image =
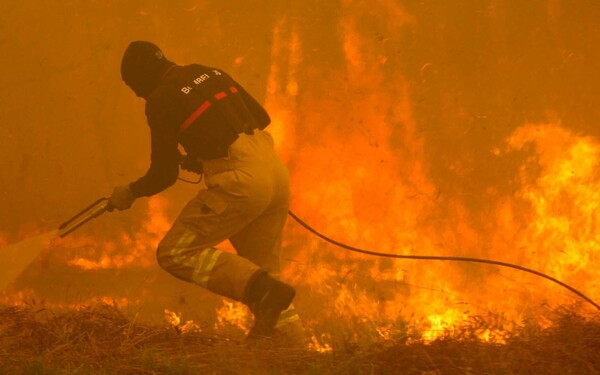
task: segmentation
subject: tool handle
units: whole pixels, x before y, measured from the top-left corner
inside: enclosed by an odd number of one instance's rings
[[[107,211],[109,203],[109,198],[103,198],[99,199],[67,221],[59,226],[59,237],[63,238],[64,237],[79,227],[92,219],[97,217]]]

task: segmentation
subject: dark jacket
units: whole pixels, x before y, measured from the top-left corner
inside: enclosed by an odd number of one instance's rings
[[[226,156],[229,145],[235,141],[239,134],[250,129],[264,129],[271,121],[264,108],[236,82],[229,75],[218,69],[195,64],[186,66],[171,66],[163,75],[158,85],[146,99],[146,115],[151,133],[151,164],[146,174],[138,180],[130,184],[131,190],[136,197],[151,196],[174,184],[178,176],[180,155],[177,145],[181,144],[187,154],[202,159],[212,159]]]

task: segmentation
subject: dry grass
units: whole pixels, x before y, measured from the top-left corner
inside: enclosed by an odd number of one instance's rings
[[[474,332],[478,327],[442,338],[428,344],[400,337],[392,341],[375,343],[365,348],[349,343],[343,348],[324,354],[303,350],[286,349],[270,345],[258,347],[245,343],[242,337],[206,329],[201,332],[181,334],[168,325],[154,326],[137,323],[126,318],[118,308],[102,305],[57,313],[36,306],[22,307],[6,307],[0,310],[0,373],[5,374],[412,374],[427,375],[450,374],[600,374],[600,319],[582,317],[567,311],[557,312],[552,328],[545,329],[529,324],[511,333],[504,345],[485,344],[476,339]]]

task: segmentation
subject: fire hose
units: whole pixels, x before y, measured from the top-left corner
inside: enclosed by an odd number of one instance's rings
[[[567,289],[580,297],[595,307],[600,311],[600,306],[587,296],[581,292],[567,284],[555,278],[541,272],[521,266],[505,262],[479,258],[465,257],[438,256],[420,255],[407,255],[384,253],[367,250],[358,248],[342,243],[324,235],[313,228],[301,219],[290,210],[289,215],[304,228],[313,234],[327,242],[349,251],[372,256],[401,259],[425,260],[449,261],[479,263],[493,265],[510,268],[529,273],[549,280]]]
[[[510,263],[487,259],[467,257],[438,256],[424,255],[404,255],[378,252],[362,249],[342,243],[327,236],[318,231],[302,220],[294,212],[290,211],[288,213],[297,223],[316,236],[329,243],[348,251],[373,256],[400,259],[448,261],[461,262],[468,262],[492,265],[514,269],[541,277],[557,284],[575,294],[595,307],[596,309],[600,310],[600,306],[590,298],[575,288],[555,278],[541,272],[521,266]],[[89,221],[101,215],[108,210],[109,198],[100,198],[89,206],[67,221],[59,227],[59,236],[62,238]]]

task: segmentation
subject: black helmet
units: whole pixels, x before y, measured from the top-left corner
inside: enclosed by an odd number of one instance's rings
[[[125,83],[140,97],[146,98],[158,84],[162,75],[169,65],[174,64],[167,60],[160,48],[151,42],[143,41],[135,41],[130,43],[124,54],[121,64],[121,76]]]

